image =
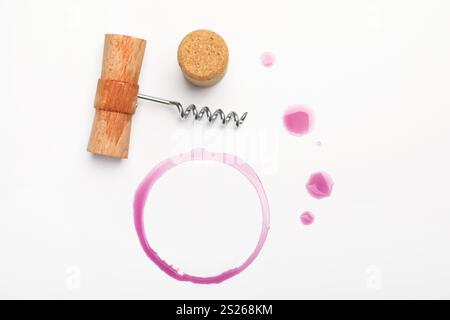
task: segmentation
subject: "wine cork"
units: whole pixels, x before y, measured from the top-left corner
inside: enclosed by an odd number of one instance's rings
[[[215,84],[222,79],[226,72],[229,58],[228,48],[225,42],[221,36],[214,32],[209,30],[196,30],[185,36],[178,48],[178,63],[186,79],[196,86],[207,87]]]

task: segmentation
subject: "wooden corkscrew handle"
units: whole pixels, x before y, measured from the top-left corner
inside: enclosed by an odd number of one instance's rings
[[[132,117],[135,111],[138,92],[139,87],[138,82],[146,44],[145,40],[123,35],[107,34],[105,38],[103,60],[101,76],[98,81],[96,95],[94,105],[96,111],[88,146],[88,151],[97,154],[118,158],[127,158],[128,156]]]

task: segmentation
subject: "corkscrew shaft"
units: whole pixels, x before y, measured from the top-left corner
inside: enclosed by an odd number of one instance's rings
[[[143,94],[139,93],[137,96],[137,98],[144,100],[145,100],[162,104],[169,105],[173,105],[177,102],[156,97],[150,96]]]
[[[212,112],[209,107],[205,106],[198,110],[194,104],[191,104],[185,109],[181,103],[176,101],[164,99],[143,94],[139,93],[136,98],[166,105],[171,105],[176,107],[182,119],[186,118],[192,113],[195,120],[201,120],[205,116],[211,124],[212,123],[219,118],[223,125],[225,125],[232,120],[238,128],[244,121],[248,113],[246,111],[240,118],[237,113],[233,111],[227,114],[225,114],[220,108]]]

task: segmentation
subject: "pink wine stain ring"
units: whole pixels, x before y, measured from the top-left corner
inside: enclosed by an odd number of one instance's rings
[[[238,274],[244,270],[255,260],[262,248],[266,239],[269,229],[270,220],[269,205],[262,183],[254,170],[245,162],[234,155],[223,153],[210,153],[202,149],[195,149],[190,152],[166,159],[156,166],[151,171],[144,179],[139,186],[135,194],[134,203],[134,221],[137,234],[143,249],[147,256],[163,271],[168,275],[180,281],[187,281],[199,284],[213,284],[220,283]],[[150,246],[147,240],[144,223],[144,209],[150,191],[157,180],[166,172],[180,164],[196,160],[201,160],[214,161],[228,165],[235,169],[245,176],[254,187],[259,197],[262,210],[262,224],[261,231],[257,245],[249,257],[241,265],[214,276],[205,277],[195,276],[180,272],[158,256],[157,252]]]

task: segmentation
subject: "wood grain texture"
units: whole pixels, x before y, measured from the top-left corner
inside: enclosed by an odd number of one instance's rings
[[[93,126],[88,147],[88,151],[97,154],[118,158],[127,158],[128,156],[129,143],[130,139],[132,115],[123,113],[113,112],[101,110],[96,110]]]
[[[104,51],[101,77],[98,82],[96,95],[94,103],[96,111],[88,146],[88,151],[97,154],[119,158],[127,158],[130,139],[132,114],[133,115],[135,111],[138,89],[138,82],[144,54],[146,44],[145,40],[140,39],[128,36],[108,34],[105,37]]]
[[[99,79],[97,89],[94,105],[97,110],[109,111],[123,113],[132,114],[135,112],[137,97],[139,86],[135,84],[131,84],[126,82]]]
[[[123,35],[107,34],[105,38],[103,60],[101,78],[107,80],[116,80],[136,84],[138,83],[146,44],[145,40]]]

